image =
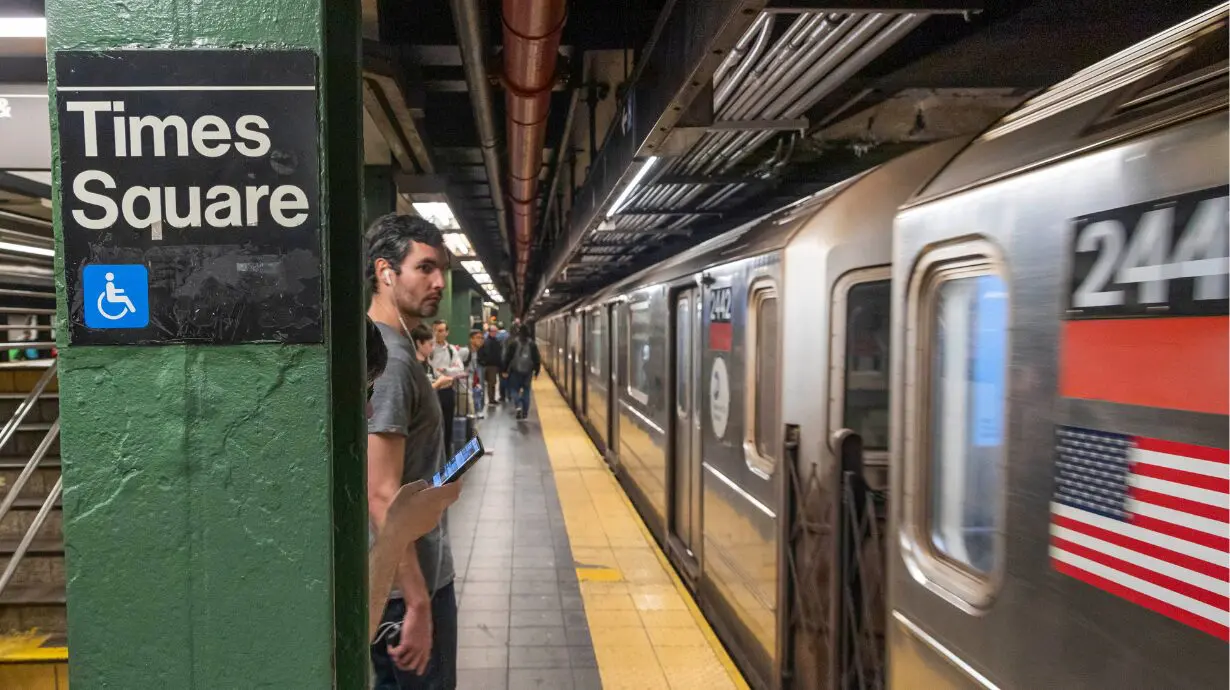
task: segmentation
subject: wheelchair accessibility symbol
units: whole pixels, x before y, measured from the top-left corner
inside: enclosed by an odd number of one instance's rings
[[[148,272],[145,266],[140,264],[118,265],[86,265],[83,270],[83,296],[86,326],[90,328],[103,329],[132,328],[145,328],[149,322],[148,285]]]

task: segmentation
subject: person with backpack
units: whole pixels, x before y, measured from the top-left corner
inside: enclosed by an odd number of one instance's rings
[[[481,345],[478,354],[478,364],[483,368],[484,380],[486,385],[485,396],[489,406],[495,406],[499,401],[499,392],[500,372],[504,356],[503,343],[497,338],[498,328],[493,324],[489,326],[488,335]]]
[[[515,402],[517,420],[527,419],[530,403],[531,376],[537,378],[541,367],[541,357],[537,346],[531,337],[529,328],[523,325],[514,337],[505,345],[504,364],[504,374],[508,382],[508,389]]]

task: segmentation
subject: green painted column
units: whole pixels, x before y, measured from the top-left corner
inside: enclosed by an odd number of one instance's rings
[[[468,345],[468,336],[472,319],[471,307],[474,293],[472,289],[464,288],[454,292],[451,313],[447,316],[450,326],[451,340],[457,345]]]
[[[363,224],[364,228],[370,225],[375,219],[396,209],[396,190],[393,178],[393,170],[391,166],[366,165],[364,169],[364,217]]]
[[[451,314],[454,296],[452,271],[445,271],[445,285],[441,300],[437,308],[437,314],[431,321],[433,322],[438,319],[442,319],[448,322]],[[451,337],[452,324],[449,322]],[[431,326],[433,324],[429,323],[427,325]]]
[[[200,2],[196,0],[47,0],[49,69],[54,103],[55,51],[127,48],[307,48],[319,56],[322,237],[325,274],[326,342],[316,345],[109,347],[68,346],[64,281],[58,278],[64,518],[68,573],[70,674],[72,688],[360,688],[366,686],[365,606],[366,536],[364,473],[361,236],[362,231],[358,0],[262,0],[258,2]],[[61,184],[56,172],[57,273],[62,276]]]

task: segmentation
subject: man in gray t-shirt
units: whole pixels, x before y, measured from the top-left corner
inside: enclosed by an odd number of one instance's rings
[[[422,364],[416,359],[412,344],[405,335],[384,324],[376,323],[389,354],[384,374],[375,383],[371,400],[372,412],[368,422],[368,434],[396,434],[405,436],[405,445],[402,484],[408,484],[420,479],[428,481],[446,465],[443,448],[441,407]],[[451,583],[454,577],[452,555],[446,536],[447,520],[446,516],[439,526],[416,542],[419,563],[428,592],[434,592]],[[395,590],[392,597],[400,597],[401,593]]]
[[[367,316],[376,323],[388,351],[388,365],[373,386],[372,413],[368,426],[368,500],[370,524],[377,531],[383,528],[392,500],[402,485],[421,479],[428,481],[445,465],[440,404],[410,341],[410,331],[435,315],[443,294],[448,258],[439,229],[420,217],[390,214],[377,219],[366,233],[366,275],[373,293]],[[444,519],[441,525],[417,541],[413,554],[408,549],[399,562],[395,593],[389,598],[371,652],[376,689],[451,690],[456,687],[457,618],[453,563]]]

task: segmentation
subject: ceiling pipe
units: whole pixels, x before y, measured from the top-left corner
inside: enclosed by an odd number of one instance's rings
[[[485,42],[483,34],[484,23],[479,0],[451,0],[451,6],[473,111],[479,136],[483,161],[500,233],[506,250],[510,248],[510,236],[494,115],[490,85],[485,64]]]
[[[538,204],[539,175],[541,171],[552,88],[555,82],[556,62],[566,15],[566,0],[503,0],[503,53],[509,159],[508,195],[513,216],[516,287],[519,296],[524,289]]]

